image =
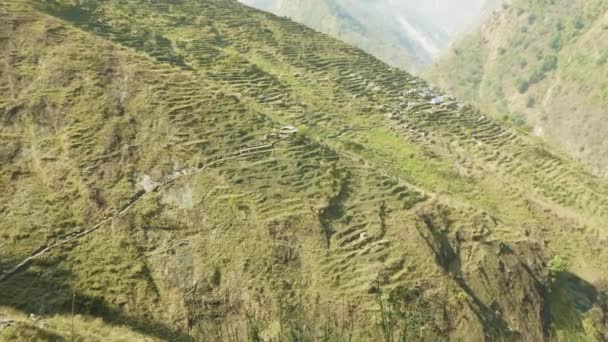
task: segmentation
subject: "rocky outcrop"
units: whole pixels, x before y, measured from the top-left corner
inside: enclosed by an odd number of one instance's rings
[[[544,339],[549,327],[545,324],[548,320],[545,299],[545,286],[548,275],[546,265],[549,252],[539,244],[528,241],[517,242],[509,244],[503,242],[480,237],[475,231],[495,228],[497,223],[485,214],[480,215],[486,220],[475,220],[479,226],[461,225],[463,221],[453,221],[453,217],[446,207],[419,210],[419,231],[435,254],[437,263],[446,271],[461,290],[463,298],[467,298],[470,308],[484,325],[484,336],[491,339],[507,336],[512,339],[526,341],[532,340],[539,341]]]

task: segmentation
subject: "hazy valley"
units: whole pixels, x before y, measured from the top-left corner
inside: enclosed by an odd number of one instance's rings
[[[291,0],[242,0],[243,3],[289,18],[361,48],[391,65],[411,71],[420,71],[437,59],[440,55],[459,34],[475,26],[477,22],[497,8],[500,2],[496,0],[438,1],[431,2],[382,0],[378,1],[333,0],[315,0],[311,1]]]

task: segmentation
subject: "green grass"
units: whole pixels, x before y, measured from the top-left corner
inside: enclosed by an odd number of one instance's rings
[[[135,332],[124,326],[112,325],[99,318],[77,314],[73,317],[70,315],[57,315],[49,317],[45,317],[35,316],[36,322],[22,312],[3,307],[0,310],[3,314],[3,318],[14,321],[14,325],[0,330],[0,339],[8,341],[22,340],[33,341],[103,341],[109,340],[126,342],[147,340],[156,341],[155,337]]]

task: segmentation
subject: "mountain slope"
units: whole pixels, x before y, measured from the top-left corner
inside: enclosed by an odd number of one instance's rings
[[[500,7],[507,0],[465,0],[457,1],[443,0],[427,1],[423,2],[410,0],[398,1],[385,0],[386,2],[398,10],[398,13],[411,13],[423,18],[423,20],[449,33],[451,40],[457,38],[460,33],[478,25],[480,20]]]
[[[423,66],[428,64],[449,44],[449,35],[445,30],[410,11],[397,9],[395,5],[384,1],[366,2],[347,0],[328,0],[298,1],[291,0],[287,1],[243,1],[247,4],[282,16],[286,16],[302,23],[357,46],[373,54],[392,65],[406,69],[418,70]]]
[[[361,48],[389,64],[403,69],[417,72],[429,65],[463,32],[475,27],[481,19],[488,15],[502,4],[503,0],[470,0],[457,2],[444,0],[428,2],[379,0],[375,1],[335,0],[315,0],[311,1],[291,0],[241,0],[246,4],[278,15],[285,16]]]
[[[485,109],[500,116],[510,113],[515,122],[521,125],[526,123],[533,128],[534,133],[564,148],[574,155],[588,161],[601,175],[608,176],[608,124],[606,118],[608,102],[608,67],[606,63],[608,46],[608,2],[602,1],[538,2],[521,0],[514,1],[508,9],[501,12],[476,32],[465,38],[450,51],[426,76],[463,99],[475,101]]]
[[[605,298],[608,185],[578,164],[519,132],[461,104],[431,105],[430,98],[442,94],[408,73],[389,67],[367,54],[293,22],[228,1],[107,1],[0,1],[1,91],[0,106],[0,211],[1,243],[0,305],[39,315],[69,316],[74,295],[76,311],[164,339],[233,340],[238,336],[286,337],[368,340],[404,336],[412,340],[463,339],[540,340],[549,335],[606,337]]]

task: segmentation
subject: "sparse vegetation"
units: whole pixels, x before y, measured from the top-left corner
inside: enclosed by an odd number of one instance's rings
[[[467,302],[469,298],[468,294],[464,291],[460,291],[457,295],[456,298],[459,302],[464,304],[465,303]]]
[[[431,306],[428,300],[420,291],[412,290],[402,287],[398,287],[389,294],[388,298],[383,298],[382,293],[377,294],[380,318],[379,323],[385,342],[416,340],[424,340],[441,338],[441,331],[435,324],[434,319],[431,313]]]
[[[554,70],[557,66],[557,62],[558,60],[556,55],[550,55],[543,58],[541,64],[533,72],[529,79],[529,84],[535,84],[540,82],[546,78],[547,74]]]
[[[515,112],[510,114],[510,119],[516,127],[521,127],[525,125],[526,125],[526,120],[525,115],[519,112]]]
[[[575,29],[578,30],[580,30],[584,28],[585,27],[585,23],[583,18],[580,16],[576,16],[573,20],[573,24]]]
[[[534,108],[536,104],[536,99],[533,97],[531,96],[527,98],[526,103],[526,107],[529,108]]]
[[[529,88],[529,83],[528,81],[523,79],[519,79],[517,82],[517,88],[520,94],[523,94],[527,92]]]
[[[221,276],[221,271],[216,267],[213,272],[213,274],[211,280],[212,284],[217,287],[218,286],[220,286],[221,282],[222,274]]]
[[[549,263],[548,267],[551,275],[554,278],[567,271],[569,263],[567,259],[563,257],[558,255],[553,258]]]
[[[562,46],[562,43],[561,38],[559,35],[555,35],[550,41],[550,46],[553,50],[557,51],[561,50]]]

